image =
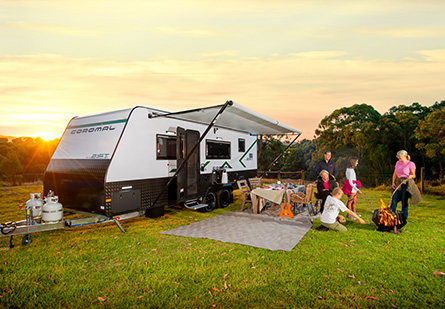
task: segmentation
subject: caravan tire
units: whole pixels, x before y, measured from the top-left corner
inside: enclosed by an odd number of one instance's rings
[[[216,207],[217,201],[216,196],[214,192],[209,192],[207,195],[205,202],[209,206],[198,209],[202,212],[209,212],[213,211]]]
[[[219,191],[218,190],[217,195],[218,207],[220,208],[224,208],[230,205],[232,194],[230,190],[228,189],[223,189]]]

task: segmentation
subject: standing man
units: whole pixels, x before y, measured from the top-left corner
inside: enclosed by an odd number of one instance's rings
[[[324,152],[324,159],[318,162],[315,167],[314,171],[315,177],[319,177],[319,175],[322,170],[327,170],[331,176],[332,174],[336,179],[338,175],[338,171],[337,166],[335,162],[331,160],[331,152],[327,150],[327,151]]]

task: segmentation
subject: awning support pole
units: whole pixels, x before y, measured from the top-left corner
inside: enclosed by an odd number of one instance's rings
[[[269,171],[269,170],[273,164],[280,159],[285,152],[289,149],[298,138],[301,134],[298,134],[288,146],[280,153],[266,169],[264,169],[263,173],[259,176],[260,178],[263,177],[266,172]]]
[[[195,144],[184,160],[178,168],[174,174],[163,188],[156,198],[152,204],[152,206],[155,206],[157,202],[162,195],[171,183],[177,176],[180,171],[182,170],[185,165],[185,164],[191,157],[191,156],[200,144],[212,127],[213,127],[220,116],[224,111],[227,107],[233,105],[233,101],[229,101],[231,100],[225,102],[225,103],[218,112],[208,126],[200,138]]]

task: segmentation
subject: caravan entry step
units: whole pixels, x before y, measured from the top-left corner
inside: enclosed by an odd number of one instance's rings
[[[184,202],[184,206],[189,209],[197,210],[208,206],[208,204],[203,203],[199,203],[199,202],[195,200],[192,200]]]

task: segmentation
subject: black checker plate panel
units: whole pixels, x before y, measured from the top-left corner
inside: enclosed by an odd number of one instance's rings
[[[136,189],[140,190],[141,194],[141,208],[138,210],[143,210],[163,206],[168,204],[168,190],[165,191],[156,203],[156,205],[152,206],[153,203],[161,191],[168,182],[169,178],[162,178],[158,179],[152,179],[138,180],[115,182],[105,184],[105,200],[111,199],[114,192],[122,191],[122,187],[133,187],[130,189],[136,190]],[[110,202],[106,202],[105,208],[105,212],[107,216],[114,216],[111,205],[112,201]],[[133,211],[133,208],[129,207],[129,211]]]

